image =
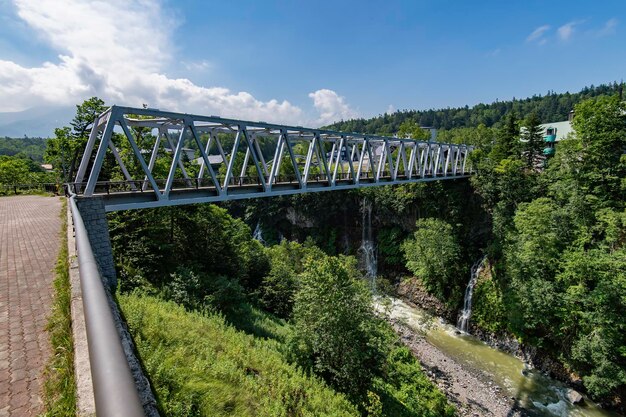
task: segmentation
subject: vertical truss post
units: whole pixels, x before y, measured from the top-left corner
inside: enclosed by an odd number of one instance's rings
[[[432,176],[435,177],[438,175],[441,146],[436,144],[433,150],[434,157],[432,159],[433,163]]]
[[[262,170],[259,164],[259,161],[255,153],[253,146],[249,137],[247,129],[245,125],[241,124],[238,126],[238,130],[242,131],[247,147],[247,151],[246,154],[251,156],[256,169],[258,175],[259,181],[264,191],[265,191],[266,187],[266,180]]]
[[[354,184],[355,182],[355,174],[353,164],[354,157],[355,155],[356,145],[354,144],[350,144],[346,137],[346,154],[350,158],[349,161],[348,165],[350,178],[351,179]],[[350,146],[352,147],[350,151]]]
[[[149,172],[152,172],[157,157],[160,144],[161,138],[164,133],[163,132],[167,129],[164,127],[159,127],[158,130],[152,151],[148,167]],[[142,185],[142,191],[145,191],[147,188],[147,183],[148,179],[147,174],[144,178]]]
[[[212,133],[212,129],[208,131],[209,136],[207,140],[207,144],[205,146],[204,151],[207,156],[209,155],[213,137]],[[205,162],[204,159],[201,162],[199,172],[197,178],[199,180],[203,177],[205,168],[206,168],[207,164],[210,165],[210,163]],[[192,133],[195,132],[195,126],[192,132]],[[207,159],[208,162],[208,157]]]
[[[313,137],[310,141],[305,162],[303,182],[303,186],[305,189],[307,185],[310,172],[310,168],[314,151],[316,144],[315,138]]]
[[[385,139],[385,147],[386,151],[387,163],[389,167],[389,173],[392,180],[393,181],[395,181],[394,167],[393,162],[393,158],[390,144],[389,143],[389,139]],[[384,170],[383,168],[383,172],[384,174]]]
[[[111,113],[108,112],[104,114],[106,115],[96,116],[94,120],[93,125],[85,150],[84,150],[76,177],[75,182],[79,183],[83,182],[84,176],[86,172],[89,161],[93,152],[93,148],[99,132],[100,130],[100,124],[99,122],[101,117],[109,118]]]
[[[259,144],[259,140],[257,135],[253,135],[253,138],[254,146],[258,156],[263,169],[264,174],[265,176],[269,176],[269,172],[268,171],[266,162]]]
[[[299,168],[294,154],[292,145],[291,145],[287,130],[283,128],[281,131],[284,138],[284,142],[283,147],[286,145],[294,170],[294,172],[300,188],[303,188],[303,182],[301,177]]]
[[[359,165],[358,163],[356,178],[355,177],[356,184],[359,184],[361,176],[364,159],[365,154],[366,138],[364,138],[363,141],[362,150],[360,151],[359,160]],[[358,149],[358,143],[359,142],[355,143],[355,147],[357,148],[357,152],[359,152]]]
[[[467,146],[463,146],[463,175],[465,175],[465,168],[467,164]]]
[[[420,153],[416,150],[418,149],[418,144],[414,142],[410,153],[408,165],[408,170],[406,173],[406,175],[409,180],[412,179],[414,166],[415,166],[415,159],[416,153]]]
[[[339,142],[339,149],[337,155],[336,161],[333,172],[331,184],[331,188],[335,186],[338,169],[340,164],[342,164],[341,157],[341,153],[343,149],[345,139],[343,135],[342,135]],[[333,151],[331,151],[331,158],[333,157],[333,153],[335,149],[336,142],[334,143],[333,144]],[[332,162],[330,164],[332,167]]]
[[[280,165],[280,161],[282,158],[283,146],[284,138],[285,134],[281,131],[279,136],[274,154],[274,157],[269,177],[267,183],[267,189],[271,190],[274,180],[279,174]]]
[[[112,106],[109,111],[109,116],[103,133],[101,137],[100,142],[85,190],[84,195],[88,197],[93,195],[95,188],[103,163],[107,148],[113,132],[113,129],[118,117],[118,107]]]
[[[234,165],[239,145],[241,133],[238,129],[235,139],[228,164],[226,174],[224,181],[223,187],[222,187],[224,191],[227,191],[229,182],[232,175],[232,172],[234,168]]]
[[[179,158],[177,162],[178,165],[182,172],[183,176],[187,181],[188,186],[190,186],[191,185],[188,174],[184,166],[183,162]],[[179,141],[175,147],[173,142],[168,134],[166,134],[166,138],[170,147],[174,153],[174,149],[177,149],[179,144],[181,140],[181,138],[185,138],[182,134],[185,130],[183,126],[183,130],[181,131],[181,135],[179,138]]]
[[[207,151],[203,150],[203,149],[199,134],[198,135],[193,119],[186,119],[185,123],[190,130],[191,133],[201,154],[203,164],[206,168],[212,181],[218,195],[221,195],[222,191],[214,171],[209,161]],[[202,179],[203,171],[201,166],[200,173],[198,177],[198,181]],[[207,149],[211,148],[210,147],[211,136],[210,134],[207,143]]]
[[[385,158],[386,156],[386,142],[383,142],[382,146],[378,147],[383,149],[381,149],[380,157],[378,161],[378,164],[375,178],[376,182],[379,182],[381,174],[382,169],[383,170]]]
[[[173,154],[173,158],[167,179],[165,188],[163,192],[163,197],[169,198],[169,194],[173,185],[175,174],[176,168],[178,164],[180,157],[184,141],[184,135],[186,131],[186,126],[183,125],[179,137],[175,150]]]

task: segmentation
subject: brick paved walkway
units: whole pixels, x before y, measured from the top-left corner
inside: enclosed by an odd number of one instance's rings
[[[35,416],[43,412],[41,395],[43,382],[42,373],[50,354],[49,340],[45,328],[50,311],[53,295],[52,284],[54,267],[59,250],[60,241],[59,236],[61,224],[60,218],[61,202],[59,198],[36,196],[16,196],[12,197],[0,197],[0,417]]]

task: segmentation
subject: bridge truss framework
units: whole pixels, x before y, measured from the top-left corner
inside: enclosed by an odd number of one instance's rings
[[[468,177],[472,172],[469,159],[472,146],[308,128],[170,112],[148,109],[113,106],[95,119],[75,180],[69,187],[72,192],[82,197],[104,196],[106,211],[209,202],[248,198],[418,182]],[[99,181],[107,154],[114,160],[124,181]],[[197,157],[195,165],[184,164],[190,151]]]

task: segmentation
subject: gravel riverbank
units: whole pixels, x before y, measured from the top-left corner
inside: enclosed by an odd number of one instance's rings
[[[526,416],[529,415],[518,407],[515,400],[505,394],[485,373],[462,364],[447,355],[425,340],[423,336],[397,321],[392,321],[392,324],[404,343],[420,361],[425,369],[428,376],[446,395],[450,402],[456,406],[459,416],[486,417],[503,417]]]

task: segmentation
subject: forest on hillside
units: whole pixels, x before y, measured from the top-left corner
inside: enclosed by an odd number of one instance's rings
[[[487,127],[499,127],[505,115],[512,113],[522,118],[532,113],[536,113],[541,123],[553,122],[567,120],[569,112],[574,109],[575,105],[584,100],[605,95],[622,94],[623,84],[613,83],[586,87],[576,93],[557,93],[551,90],[545,95],[535,95],[529,98],[498,101],[488,104],[481,103],[471,107],[467,106],[453,108],[422,110],[400,110],[390,114],[385,114],[368,119],[356,119],[339,122],[326,126],[330,129],[342,131],[375,134],[392,135],[398,132],[402,123],[408,120],[416,123],[421,126],[447,130],[458,128],[478,127],[480,125]]]

